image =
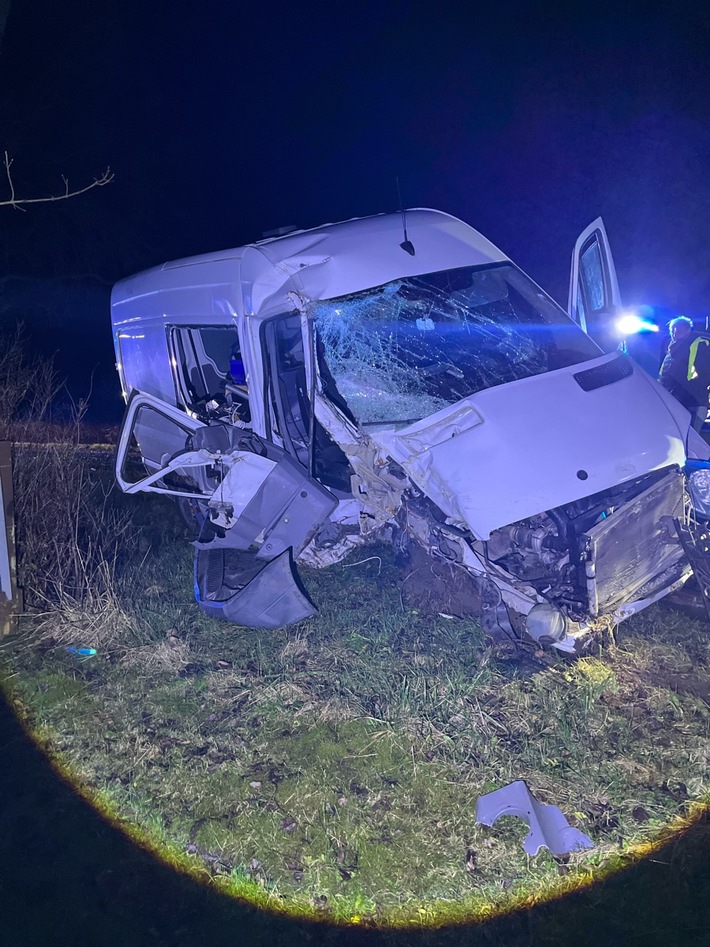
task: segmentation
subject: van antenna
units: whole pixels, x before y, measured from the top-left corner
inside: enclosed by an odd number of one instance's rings
[[[402,218],[404,240],[399,246],[412,256],[415,256],[415,249],[413,243],[408,238],[406,226],[406,211],[403,206],[402,202],[399,179],[396,175],[395,180],[399,205]]]

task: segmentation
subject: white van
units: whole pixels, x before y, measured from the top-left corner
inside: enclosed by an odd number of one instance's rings
[[[294,232],[239,248],[168,263],[117,283],[112,296],[112,317],[118,367],[127,408],[117,454],[116,476],[122,491],[170,494],[196,528],[195,592],[203,611],[249,627],[278,627],[307,618],[316,610],[299,583],[294,562],[323,567],[343,559],[356,545],[385,538],[404,551],[411,543],[468,571],[478,595],[476,611],[489,633],[532,638],[572,651],[595,629],[621,620],[684,584],[692,571],[686,550],[694,515],[690,489],[706,472],[688,473],[687,460],[708,461],[710,451],[684,408],[622,352],[604,352],[590,336],[603,335],[620,297],[607,238],[600,220],[588,227],[574,248],[569,316],[501,251],[465,223],[437,210],[413,209]]]

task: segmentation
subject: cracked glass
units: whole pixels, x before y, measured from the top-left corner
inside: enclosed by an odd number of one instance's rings
[[[311,306],[320,352],[339,392],[359,424],[402,424],[414,422],[479,391],[597,358],[602,351],[545,293],[510,263],[481,267],[468,267],[401,279],[336,299],[313,302]]]

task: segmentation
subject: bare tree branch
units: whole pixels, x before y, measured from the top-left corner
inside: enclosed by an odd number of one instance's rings
[[[15,191],[14,182],[12,177],[11,168],[14,159],[10,158],[7,151],[4,151],[4,166],[11,197],[6,200],[0,201],[0,207],[11,206],[16,209],[24,211],[24,205],[57,201],[75,197],[97,187],[101,187],[112,182],[114,178],[114,174],[108,166],[100,177],[95,178],[91,183],[83,187],[71,190],[67,178],[62,176],[64,184],[64,193],[44,197],[26,198],[17,198]]]

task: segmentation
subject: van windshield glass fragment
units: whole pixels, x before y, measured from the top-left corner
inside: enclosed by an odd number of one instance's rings
[[[482,267],[468,267],[402,279],[336,299],[315,302],[310,304],[320,348],[338,390],[359,423],[412,423],[478,391],[593,359],[602,354],[594,342],[538,287],[510,263]]]

